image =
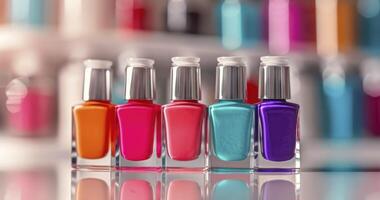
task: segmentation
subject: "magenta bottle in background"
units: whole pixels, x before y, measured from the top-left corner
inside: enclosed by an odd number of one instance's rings
[[[256,158],[255,167],[260,171],[294,171],[298,170],[300,166],[299,153],[298,117],[299,105],[285,101],[290,98],[290,75],[288,62],[285,57],[269,56],[261,58],[259,85],[259,96],[262,101],[258,105],[258,129],[255,139],[255,148]]]
[[[207,169],[208,164],[206,143],[207,141],[206,135],[207,125],[207,108],[208,107],[198,102],[201,98],[200,81],[200,67],[199,63],[200,59],[195,57],[172,57],[173,65],[171,68],[170,82],[171,90],[171,102],[163,107],[163,117],[164,123],[166,156],[163,163],[163,166],[168,169],[173,169],[184,168],[198,170]]]
[[[380,137],[380,86],[379,88],[380,82],[380,71],[379,67],[380,63],[380,59],[376,58],[368,58],[363,61],[362,66],[363,89],[364,95],[364,101],[365,117],[365,127],[366,132],[372,136]]]
[[[12,73],[14,74],[15,78],[9,82],[6,88],[6,106],[8,111],[7,116],[7,120],[9,132],[14,135],[33,137],[52,135],[55,121],[54,117],[55,113],[55,101],[54,82],[51,77],[52,75],[51,68],[47,68],[45,60],[41,53],[33,50],[28,50],[20,52],[15,57],[12,64]]]
[[[267,39],[269,51],[274,54],[285,54],[294,51],[304,50],[304,49],[315,46],[316,36],[315,25],[315,4],[314,0],[302,1],[304,0],[265,0],[263,8],[264,20],[264,35]]]
[[[161,122],[160,105],[154,104],[153,101],[155,97],[155,71],[153,67],[154,61],[149,59],[139,58],[130,58],[126,69],[125,92],[125,98],[127,101],[125,104],[117,106],[117,115],[119,127],[119,148],[116,157],[116,166],[122,169],[127,168],[159,169],[161,164]]]

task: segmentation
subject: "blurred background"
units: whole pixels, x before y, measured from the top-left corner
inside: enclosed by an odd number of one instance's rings
[[[288,55],[291,59],[292,83],[292,101],[301,104],[300,128],[303,170],[358,169],[380,169],[380,0],[0,0],[0,169],[12,169],[30,165],[56,165],[58,160],[69,160],[71,144],[71,107],[81,101],[83,72],[82,61],[87,58],[107,59],[113,61],[114,82],[113,87],[113,102],[119,104],[123,102],[123,88],[125,60],[129,57],[145,57],[156,59],[158,93],[157,103],[168,103],[168,79],[172,56],[188,55],[201,57],[203,102],[211,105],[214,101],[214,88],[216,61],[217,56],[236,55],[246,57],[248,62],[247,103],[257,103],[259,57],[263,55]]]

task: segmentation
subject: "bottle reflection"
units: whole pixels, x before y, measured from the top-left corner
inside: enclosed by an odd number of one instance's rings
[[[57,199],[55,188],[57,184],[56,179],[56,175],[53,170],[49,170],[44,169],[44,170],[17,171],[7,173],[2,176],[0,174],[0,179],[5,181],[2,184],[0,180],[0,184],[0,199],[7,200],[42,200]]]
[[[142,180],[134,179],[136,180],[128,180],[123,183],[121,188],[120,195],[120,199],[124,200],[129,199],[149,200],[153,200],[153,190],[149,182]]]
[[[201,190],[199,186],[196,182],[189,180],[174,180],[169,184],[167,193],[167,200],[174,200],[178,199],[189,200],[200,200],[202,199]]]
[[[252,183],[251,178],[253,178],[253,175],[246,173],[239,174],[235,173],[211,173],[210,176],[210,182],[211,189],[210,187],[211,197],[208,199],[217,200],[227,200],[231,199],[248,200],[252,199],[253,190],[252,187]]]
[[[134,199],[143,200],[160,200],[160,191],[161,187],[160,178],[160,173],[144,171],[145,172],[129,171],[124,171],[120,172],[116,172],[115,193],[116,200],[136,200]]]
[[[262,200],[274,200],[278,199],[287,200],[296,200],[300,199],[299,192],[300,194],[300,174],[257,174],[255,182],[255,190],[254,194],[258,197],[255,199]]]
[[[111,186],[111,178],[112,180],[111,172],[101,171],[72,171],[72,193],[71,200],[85,200],[89,199],[94,200],[109,200],[114,199],[113,196],[114,189]]]
[[[109,188],[106,182],[100,179],[94,178],[84,178],[78,182],[76,189],[76,193],[75,198],[77,200],[83,200],[87,199],[98,200],[108,200],[109,198]]]
[[[206,178],[204,173],[200,173],[184,172],[178,173],[172,172],[170,173],[165,173],[162,175],[165,188],[164,189],[165,192],[163,196],[163,200],[175,200],[179,199],[184,200],[200,200],[205,199],[206,195],[206,190],[205,186],[206,186],[205,178]]]

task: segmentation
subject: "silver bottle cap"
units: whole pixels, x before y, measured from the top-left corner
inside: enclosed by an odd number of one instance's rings
[[[200,86],[201,82],[201,72],[199,62],[201,58],[195,57],[173,57],[172,60],[173,63],[171,68],[170,81],[170,100],[201,100],[201,90]]]
[[[155,71],[153,67],[154,60],[142,58],[130,58],[126,67],[125,72],[126,76],[125,81],[125,99],[153,100],[156,94],[155,93],[156,88],[155,87]]]
[[[215,94],[215,98],[221,100],[240,100],[245,99],[246,83],[246,65],[242,57],[237,57],[220,57],[217,59],[218,63],[216,70],[216,81]]]
[[[265,56],[261,58],[261,63],[259,77],[259,99],[291,99],[290,86],[290,74],[288,61],[286,57],[278,56]]]
[[[95,100],[108,101],[111,99],[111,70],[112,62],[104,60],[90,60],[84,60],[85,70],[84,80],[83,93],[83,101]]]

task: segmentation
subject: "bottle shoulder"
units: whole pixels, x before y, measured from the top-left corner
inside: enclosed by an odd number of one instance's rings
[[[218,109],[229,108],[240,108],[253,109],[257,106],[251,104],[243,103],[245,102],[228,101],[221,101],[223,102],[218,102],[211,105],[209,107],[210,110]]]
[[[94,101],[88,101],[90,102],[85,102],[79,103],[73,106],[74,110],[75,109],[90,107],[101,107],[110,108],[114,108],[116,105],[113,104],[108,102]]]
[[[150,108],[154,109],[162,107],[161,106],[161,105],[153,103],[143,103],[131,102],[127,102],[123,104],[121,104],[116,106],[117,109],[134,108]]]
[[[163,108],[180,107],[195,107],[206,108],[208,107],[204,104],[197,102],[189,102],[183,101],[185,102],[172,102],[162,106]]]
[[[260,102],[258,105],[258,109],[269,108],[291,108],[297,110],[299,109],[299,105],[295,103],[284,101],[263,101],[265,102]]]

